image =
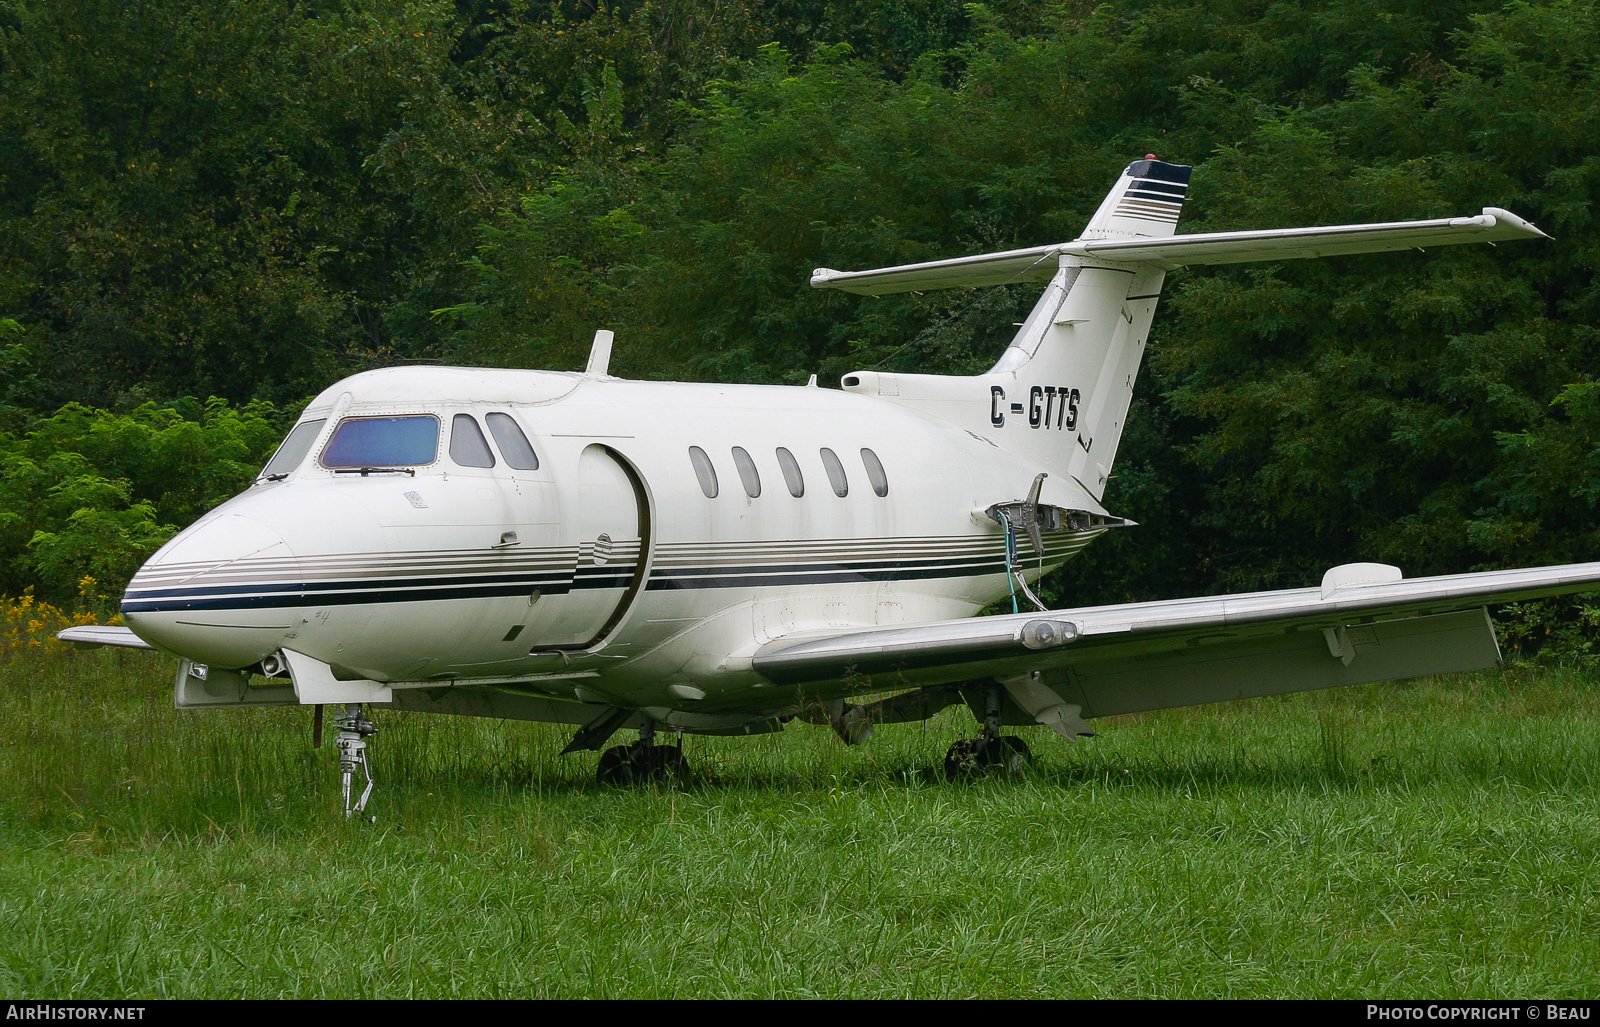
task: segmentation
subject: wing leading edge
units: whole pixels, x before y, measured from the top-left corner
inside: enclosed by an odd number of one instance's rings
[[[1499,652],[1484,605],[1600,589],[1600,562],[1559,566],[1043,612],[849,631],[826,636],[775,640],[756,652],[754,669],[769,679],[782,684],[828,686],[847,683],[856,693],[995,678],[1006,684],[1014,697],[1042,685],[1062,702],[1078,706],[1085,718],[1370,682],[1480,669],[1498,664]]]

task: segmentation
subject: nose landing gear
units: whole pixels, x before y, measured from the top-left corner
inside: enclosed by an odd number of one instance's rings
[[[682,753],[681,742],[675,746],[655,744],[655,721],[645,716],[639,728],[639,739],[631,745],[611,747],[601,755],[597,771],[597,781],[602,784],[630,785],[672,780],[681,780],[687,777],[688,769]]]
[[[983,728],[977,738],[958,740],[950,746],[944,761],[945,776],[952,778],[970,777],[987,770],[998,769],[1010,774],[1018,774],[1026,770],[1033,760],[1031,750],[1022,738],[1000,735],[1000,715],[1003,699],[1003,689],[997,682],[984,685],[984,709]]]
[[[340,753],[340,765],[342,781],[342,794],[345,817],[362,816],[375,784],[367,757],[367,738],[377,733],[378,727],[365,717],[360,703],[346,704],[344,714],[334,722],[339,731],[336,743]],[[367,784],[359,797],[352,801],[354,776],[359,766]],[[376,817],[362,817],[374,822]]]

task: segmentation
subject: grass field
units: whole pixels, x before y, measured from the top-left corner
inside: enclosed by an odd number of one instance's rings
[[[964,709],[925,724],[883,727],[867,746],[847,750],[826,730],[795,724],[781,736],[686,741],[698,778],[686,788],[620,790],[592,784],[594,756],[557,757],[567,732],[548,727],[381,713],[374,748],[376,825],[340,821],[334,748],[311,751],[305,709],[180,713],[170,708],[170,661],[137,652],[47,652],[23,647],[0,655],[0,992],[17,997],[1033,996],[1582,997],[1600,992],[1600,679],[1591,672],[1531,669],[1344,690],[1099,722],[1100,737],[1073,745],[1037,730],[1026,734],[1041,759],[1027,778],[949,783],[930,773],[950,741],[974,730]]]

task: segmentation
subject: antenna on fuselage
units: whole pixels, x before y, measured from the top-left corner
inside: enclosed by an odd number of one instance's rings
[[[586,374],[596,376],[607,376],[614,338],[614,334],[611,330],[599,329],[595,334],[585,370]]]

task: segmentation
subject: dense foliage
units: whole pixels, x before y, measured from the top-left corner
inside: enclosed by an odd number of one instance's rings
[[[1377,558],[1417,574],[1592,558],[1599,540],[1600,234],[1600,17],[1593,2],[1131,0],[1109,3],[955,5],[947,0],[568,2],[182,4],[78,1],[0,5],[0,293],[4,476],[0,481],[1,590],[31,582],[70,595],[65,572],[111,574],[249,475],[283,422],[257,400],[290,407],[342,373],[404,359],[572,368],[599,325],[618,330],[617,371],[637,376],[793,381],[860,368],[972,372],[992,361],[1033,293],[1001,289],[867,300],[808,289],[810,268],[867,266],[1071,238],[1128,159],[1149,152],[1197,166],[1182,231],[1435,217],[1502,205],[1540,224],[1555,242],[1180,272],[1172,277],[1107,505],[1144,526],[1101,541],[1050,585],[1053,597],[1073,603],[1311,583],[1330,563]],[[138,460],[87,443],[119,433],[151,439]]]
[[[94,604],[108,587],[114,596],[143,560],[178,530],[236,492],[255,476],[279,439],[281,418],[269,402],[255,400],[240,410],[215,397],[202,405],[189,400],[164,408],[148,402],[123,415],[69,403],[52,416],[38,420],[24,438],[8,440],[0,455],[0,555],[0,594],[14,594],[36,583],[50,597],[77,596]]]

